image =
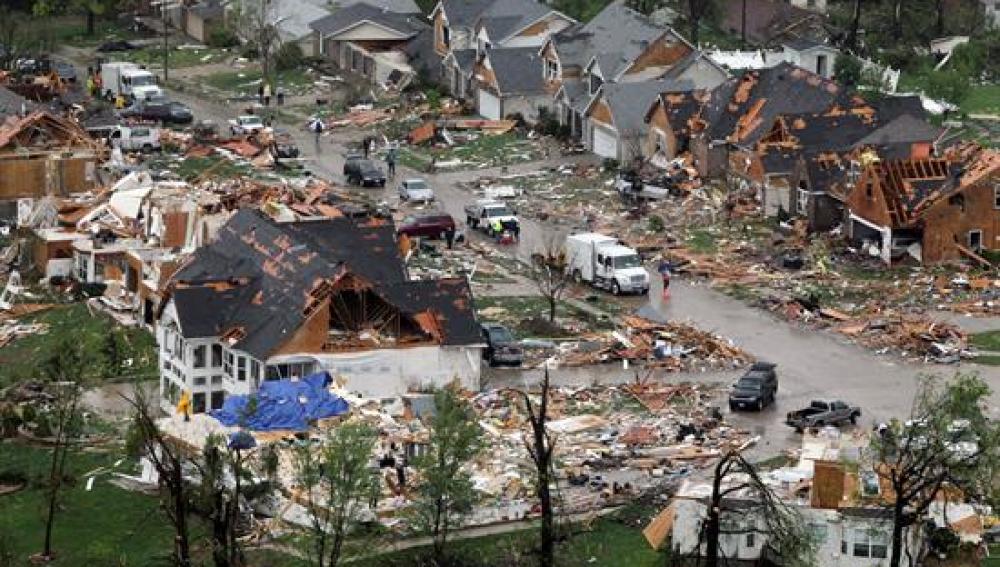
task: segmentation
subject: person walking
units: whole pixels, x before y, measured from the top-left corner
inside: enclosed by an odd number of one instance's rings
[[[368,159],[369,157],[370,148],[371,144],[370,145],[371,137],[366,135],[362,142],[362,150],[364,159]]]
[[[661,259],[657,269],[661,276],[662,280],[662,299],[665,300],[669,299],[670,295],[669,287],[670,285],[670,276],[671,266],[670,262],[665,259]]]
[[[315,140],[315,150],[317,155],[320,155],[321,151],[320,141],[320,137],[324,129],[323,121],[317,117],[310,126],[310,129],[314,132]]]
[[[263,80],[260,85],[258,87],[258,102],[262,104],[263,104],[264,96],[264,87]]]
[[[445,231],[445,237],[448,250],[452,249],[454,244],[455,238],[455,229],[450,228]]]
[[[386,161],[387,165],[388,173],[390,178],[394,178],[396,171],[396,151],[394,147],[390,147],[387,151]]]
[[[264,83],[262,92],[263,102],[264,106],[269,106],[271,95],[271,88],[270,83]]]
[[[285,92],[283,87],[280,84],[276,89],[276,102],[277,106],[283,106],[285,101]]]

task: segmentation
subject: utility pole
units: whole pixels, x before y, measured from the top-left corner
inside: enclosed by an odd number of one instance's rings
[[[181,4],[175,0],[159,0],[152,3],[159,6],[161,14],[161,19],[163,39],[163,82],[167,84],[169,77],[169,35],[167,11],[170,9],[179,8]]]
[[[747,0],[742,0],[741,19],[741,50],[746,50],[746,27],[747,5]]]

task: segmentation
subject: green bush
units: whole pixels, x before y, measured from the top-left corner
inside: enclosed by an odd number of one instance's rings
[[[834,66],[834,75],[837,81],[842,84],[852,86],[860,83],[862,71],[862,66],[860,61],[854,56],[847,54],[841,54],[836,59]]]
[[[296,68],[302,65],[304,60],[304,54],[300,46],[296,43],[283,43],[279,49],[275,57],[275,63],[278,70],[288,70]]]
[[[970,88],[968,77],[956,71],[939,71],[930,74],[928,78],[927,89],[926,94],[932,98],[946,101],[955,104],[959,104],[965,99],[969,92]]]
[[[224,27],[217,27],[210,32],[207,38],[206,44],[210,47],[217,48],[229,48],[239,45],[239,40],[234,31]]]

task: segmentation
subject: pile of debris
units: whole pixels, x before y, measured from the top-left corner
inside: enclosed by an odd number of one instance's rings
[[[955,325],[931,320],[921,316],[907,314],[885,315],[860,321],[851,321],[836,328],[838,332],[855,339],[862,344],[881,353],[893,351],[904,357],[918,357],[924,360],[942,363],[956,363],[963,357],[975,356],[969,351],[967,334]]]
[[[638,316],[629,316],[622,319],[623,328],[603,334],[587,333],[575,340],[563,342],[546,349],[545,344],[527,345],[544,347],[539,350],[528,349],[525,366],[536,368],[576,367],[611,362],[643,363],[647,368],[654,368],[673,372],[688,371],[703,371],[734,368],[750,363],[751,356],[724,338],[698,329],[685,323],[675,322],[658,323]]]
[[[20,338],[28,336],[43,334],[47,334],[49,330],[49,326],[44,323],[20,323],[15,320],[8,320],[0,322],[0,348],[4,347]]]

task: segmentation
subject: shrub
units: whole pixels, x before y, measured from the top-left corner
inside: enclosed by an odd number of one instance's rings
[[[859,84],[861,78],[862,68],[861,62],[854,56],[847,54],[841,54],[836,59],[834,67],[834,75],[837,81],[845,85],[855,85]]]
[[[928,78],[927,90],[926,94],[933,98],[947,101],[954,104],[958,104],[962,102],[968,94],[970,87],[968,78],[957,71],[939,71],[930,74]]]
[[[209,47],[220,48],[229,48],[237,46],[239,44],[239,40],[234,31],[224,27],[217,27],[209,33],[206,43]]]
[[[304,55],[300,46],[296,43],[283,43],[279,49],[275,57],[275,63],[278,70],[287,70],[296,68],[302,65],[304,60]]]

